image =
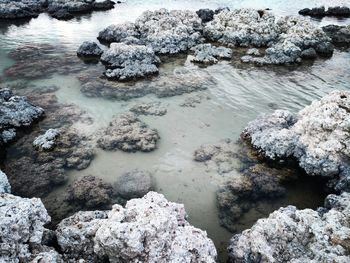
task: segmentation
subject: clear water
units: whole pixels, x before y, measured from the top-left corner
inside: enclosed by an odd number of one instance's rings
[[[91,133],[107,125],[114,115],[125,111],[132,105],[138,102],[161,101],[168,110],[168,114],[161,117],[144,116],[140,118],[150,126],[157,129],[161,137],[157,150],[150,153],[140,153],[106,152],[97,150],[97,154],[90,167],[86,171],[69,171],[69,182],[80,176],[90,174],[102,178],[106,181],[113,182],[124,172],[137,168],[151,171],[156,180],[156,190],[164,194],[169,200],[184,203],[192,224],[207,231],[209,236],[214,240],[220,253],[220,261],[224,261],[226,244],[232,234],[220,226],[218,220],[215,193],[219,185],[228,180],[214,171],[208,170],[204,165],[193,161],[193,152],[201,145],[207,143],[215,143],[224,138],[238,139],[240,133],[249,121],[255,118],[259,113],[270,112],[277,108],[290,110],[295,112],[334,89],[350,89],[350,52],[338,50],[330,60],[318,59],[311,65],[303,65],[296,68],[261,68],[242,66],[236,63],[224,62],[206,69],[207,73],[215,79],[215,83],[208,90],[199,92],[211,99],[205,100],[195,108],[186,108],[178,106],[191,94],[159,99],[151,95],[126,102],[108,100],[101,98],[89,98],[80,92],[80,85],[76,74],[62,75],[54,75],[47,78],[30,81],[39,89],[43,86],[54,84],[61,88],[55,93],[61,103],[74,103],[89,113],[94,119],[93,125],[76,126],[87,133]],[[329,5],[344,4],[348,1],[304,1],[300,0],[238,1],[163,1],[140,1],[136,0],[117,5],[115,9],[105,12],[97,12],[68,21],[59,21],[51,18],[45,14],[41,14],[38,18],[15,24],[0,22],[0,72],[14,63],[7,56],[9,51],[24,44],[38,44],[47,43],[64,47],[68,53],[74,53],[83,40],[95,40],[100,30],[113,23],[132,21],[145,10],[165,7],[169,9],[189,9],[194,10],[206,7],[215,8],[221,6],[238,7],[270,8],[278,15],[295,15],[300,8],[318,6],[322,4]],[[241,229],[247,228],[260,217],[265,216],[266,212],[291,203],[296,204],[301,207],[307,207],[311,204],[319,204],[320,198],[310,185],[292,187],[286,198],[270,205],[268,209],[261,207],[251,211],[240,221]],[[318,24],[348,24],[349,20],[326,19],[314,21]],[[64,191],[64,187],[52,193],[57,195]],[[173,67],[165,64],[161,70],[168,70]],[[7,82],[6,78],[0,78],[0,82]],[[179,61],[175,66],[183,66]],[[237,160],[237,169],[240,164]]]

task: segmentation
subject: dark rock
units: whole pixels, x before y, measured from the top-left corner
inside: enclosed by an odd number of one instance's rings
[[[308,8],[303,9],[299,11],[299,14],[303,15],[319,17],[322,17],[326,15],[326,11],[324,6],[320,7],[318,7],[310,9]]]
[[[335,44],[344,45],[349,45],[350,43],[350,26],[344,26],[332,25],[328,25],[322,28],[327,35],[331,38],[333,43]]]
[[[58,10],[52,13],[51,14],[52,17],[57,19],[60,20],[68,20],[74,18],[74,15],[67,10],[65,9],[62,9]]]
[[[308,48],[310,49],[303,50],[301,54],[301,57],[304,59],[313,59],[317,58],[317,53],[314,48]]]
[[[329,57],[331,57],[332,56],[334,51],[334,47],[332,43],[326,42],[322,42],[324,43],[319,43],[315,48],[316,52],[322,56]]]
[[[103,52],[101,48],[95,42],[91,41],[85,41],[79,48],[77,52],[77,54],[78,56],[87,57],[93,56],[97,57],[101,56]]]
[[[197,11],[196,12],[200,19],[201,17],[202,22],[205,23],[212,21],[214,18],[214,11],[210,9],[201,9]]]

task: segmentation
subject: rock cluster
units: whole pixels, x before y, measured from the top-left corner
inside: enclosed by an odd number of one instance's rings
[[[112,43],[107,51],[103,52],[101,57],[101,61],[105,64],[107,69],[105,74],[109,79],[126,80],[130,80],[145,77],[149,75],[153,75],[158,73],[158,69],[157,65],[160,63],[160,59],[156,56],[152,48],[140,45],[128,45],[124,43]]]
[[[154,129],[149,128],[148,126],[137,118],[135,114],[131,113],[125,113],[118,116],[111,122],[107,128],[103,130],[101,136],[97,142],[99,147],[105,150],[115,150],[117,149],[128,152],[135,152],[137,151],[148,152],[156,149],[156,144],[160,137],[159,138],[158,132]]]
[[[36,149],[41,150],[51,150],[55,147],[56,143],[56,139],[57,139],[60,133],[59,132],[57,129],[50,129],[46,131],[45,134],[39,136],[33,141],[33,145]]]
[[[46,1],[44,0],[19,0],[15,1],[11,0],[2,0],[0,3],[0,19],[7,19],[28,18],[37,17],[43,10]]]
[[[287,111],[282,111],[278,110],[271,114],[266,114],[259,117],[254,121],[250,122],[242,134],[242,138],[247,139],[257,151],[266,157],[273,160],[285,159],[291,157],[296,159],[300,167],[304,169],[308,175],[321,175],[332,179],[331,184],[337,190],[349,190],[350,168],[347,160],[349,156],[349,141],[348,134],[350,113],[350,93],[346,91],[333,91],[328,95],[306,107],[295,116]]]
[[[349,235],[350,231],[348,222],[350,219],[350,193],[344,193],[339,196],[334,195],[330,195],[326,198],[325,207],[317,211],[309,209],[299,210],[293,206],[282,208],[272,213],[268,218],[258,220],[256,224],[250,229],[246,230],[241,234],[237,234],[231,239],[229,249],[229,262],[327,262],[347,262],[350,260],[349,253]]]
[[[299,11],[299,14],[307,16],[318,17],[332,16],[339,17],[349,17],[350,15],[350,8],[343,6],[328,7],[327,11],[326,9],[323,5],[322,7],[311,8],[306,8]]]
[[[166,114],[167,113],[167,109],[161,106],[160,102],[153,102],[149,103],[143,103],[137,104],[131,107],[130,110],[132,112],[138,115],[145,115],[162,116]]]
[[[190,59],[193,62],[208,64],[214,64],[218,62],[218,59],[231,59],[232,57],[232,50],[228,48],[222,47],[217,47],[213,46],[210,44],[202,44],[192,47],[190,51],[194,51],[194,57]]]
[[[103,51],[95,42],[91,41],[85,41],[79,48],[77,51],[77,55],[81,57],[98,57],[102,55]]]
[[[336,45],[350,45],[350,25],[345,26],[331,25],[327,25],[322,28],[325,33],[331,38],[332,42]]]
[[[41,107],[35,106],[30,103],[26,97],[20,96],[15,96],[11,90],[7,89],[0,89],[0,145],[13,141],[16,137],[17,131],[23,128],[31,126],[35,121],[39,119],[44,115],[44,111]]]

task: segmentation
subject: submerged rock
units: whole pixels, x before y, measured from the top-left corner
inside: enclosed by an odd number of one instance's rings
[[[349,249],[349,236],[350,230],[347,222],[350,220],[349,206],[350,202],[350,193],[344,193],[339,196],[333,195],[329,195],[325,202],[325,208],[318,211],[309,209],[299,210],[293,206],[282,208],[272,213],[268,218],[258,220],[256,224],[250,229],[246,230],[241,234],[236,235],[232,238],[228,249],[229,255],[229,262],[287,262],[291,261],[302,262],[348,262],[350,258],[348,253]]]
[[[15,96],[10,89],[0,89],[0,145],[7,143],[14,140],[17,134],[18,130],[31,126],[35,121],[39,119],[44,115],[44,111],[41,107],[35,106],[29,102],[27,98],[22,96]]]
[[[77,55],[83,57],[87,57],[92,56],[99,57],[103,52],[102,50],[95,42],[91,41],[85,41],[79,48],[77,52]]]
[[[160,62],[159,58],[157,57],[152,49],[145,46],[137,45],[129,45],[122,43],[112,43],[109,49],[103,53],[101,57],[101,61],[106,65],[107,69],[105,73],[106,76],[111,79],[128,80],[145,77],[149,75],[157,74],[158,70],[157,66]]]
[[[327,25],[322,28],[325,33],[331,38],[333,43],[337,45],[350,45],[350,25],[346,26],[331,25]]]
[[[346,91],[333,91],[328,95],[306,107],[295,116],[287,111],[276,111],[272,114],[268,115],[266,114],[259,117],[254,121],[248,124],[247,128],[242,132],[242,138],[247,139],[258,152],[270,159],[275,160],[284,159],[292,157],[298,161],[300,167],[304,169],[308,175],[320,175],[333,179],[334,186],[336,190],[349,190],[349,182],[350,178],[348,157],[349,155],[349,141],[348,134],[350,103],[350,93]]]
[[[0,258],[0,262],[30,262],[30,260],[33,256],[33,248],[36,246],[40,246],[44,230],[44,225],[50,221],[50,218],[44,206],[40,200],[36,198],[30,199],[23,198],[4,193],[0,194],[0,222],[1,226],[0,237],[0,245],[1,249]]]
[[[196,95],[190,96],[185,99],[179,106],[184,107],[190,107],[194,108],[204,100],[204,99],[209,100],[210,100],[210,97],[208,96],[203,96],[202,94],[198,94]]]
[[[231,59],[232,57],[232,50],[228,48],[222,47],[217,47],[213,46],[210,44],[200,44],[190,49],[195,52],[194,53],[194,58],[191,58],[191,61],[200,63],[209,64],[214,64],[218,62],[218,59]]]
[[[162,116],[166,114],[167,113],[167,109],[161,106],[160,102],[153,102],[149,103],[143,103],[137,104],[131,107],[130,110],[132,112],[138,115],[145,115]]]
[[[107,128],[103,130],[100,138],[97,142],[99,147],[105,150],[115,150],[117,149],[128,152],[134,152],[138,151],[147,152],[152,151],[156,148],[156,144],[160,137],[159,138],[158,132],[154,129],[149,128],[146,124],[141,121],[132,113],[125,113],[118,116],[111,122]]]
[[[134,170],[123,174],[118,179],[114,185],[114,193],[124,199],[129,200],[133,198],[138,198],[142,197],[149,192],[154,188],[152,181],[152,178],[149,172],[142,171],[138,170]]]
[[[45,134],[39,136],[34,140],[33,145],[36,149],[41,150],[51,150],[55,147],[56,143],[56,139],[57,139],[60,133],[59,132],[57,129],[50,129],[46,131]]]
[[[8,181],[6,174],[4,173],[0,170],[0,194],[3,193],[11,193],[11,187]]]

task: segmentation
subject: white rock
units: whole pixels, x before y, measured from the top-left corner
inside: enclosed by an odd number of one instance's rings
[[[46,131],[45,134],[39,136],[33,141],[33,145],[36,149],[41,150],[51,150],[55,147],[56,143],[56,140],[60,134],[59,130],[55,129],[50,129]]]
[[[8,181],[6,174],[4,173],[0,170],[0,193],[11,193],[11,187],[9,182]]]

